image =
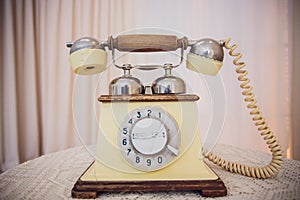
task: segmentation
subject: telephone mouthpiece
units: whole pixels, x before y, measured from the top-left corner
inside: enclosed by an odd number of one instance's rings
[[[89,75],[98,73],[103,72],[106,68],[106,57],[107,57],[106,53],[104,49],[96,39],[89,37],[84,37],[77,40],[73,43],[69,45],[70,48],[71,46],[69,59],[74,71],[76,74],[85,75]]]
[[[220,69],[221,69],[224,56],[224,54],[222,46],[219,42],[212,39],[201,39],[192,45],[189,53],[187,56],[187,68],[194,71],[208,75],[216,75]]]

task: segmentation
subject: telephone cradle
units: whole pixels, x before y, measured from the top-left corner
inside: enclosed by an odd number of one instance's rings
[[[204,163],[204,158],[231,172],[258,178],[269,178],[276,175],[283,162],[283,153],[275,136],[266,123],[257,105],[252,92],[252,87],[248,85],[249,81],[246,77],[247,71],[242,69],[246,64],[238,61],[242,55],[234,52],[236,45],[229,46],[230,39],[220,42],[210,39],[196,40],[189,40],[185,37],[179,39],[175,36],[169,35],[121,35],[116,38],[110,36],[107,41],[98,42],[95,38],[84,37],[66,46],[71,47],[70,54],[70,61],[75,73],[82,75],[100,73],[106,69],[106,47],[112,52],[113,65],[123,70],[125,74],[109,82],[109,95],[102,95],[98,98],[101,108],[95,160],[79,178],[72,189],[72,198],[95,198],[100,194],[106,192],[147,192],[170,191],[198,191],[203,197],[218,197],[227,195],[227,190],[222,180]],[[237,67],[236,71],[239,75],[243,92],[246,96],[245,101],[249,103],[247,107],[251,110],[250,114],[255,116],[253,120],[264,138],[272,154],[273,158],[269,165],[262,167],[245,166],[240,164],[224,160],[210,152],[204,155],[201,144],[198,123],[201,118],[198,111],[197,104],[199,96],[195,94],[186,94],[185,82],[180,78],[173,75],[171,71],[182,63],[184,52],[190,46],[190,52],[187,56],[187,68],[193,71],[211,76],[216,75],[221,68],[223,59],[223,47],[229,50],[229,54],[235,58],[233,62]],[[180,63],[176,65],[172,64],[156,65],[136,65],[126,64],[119,66],[115,60],[115,50],[133,52],[149,52],[172,51],[181,49]],[[131,69],[137,69],[147,71],[153,70],[162,68],[166,71],[163,76],[156,79],[151,86],[144,86],[139,79],[130,74]]]

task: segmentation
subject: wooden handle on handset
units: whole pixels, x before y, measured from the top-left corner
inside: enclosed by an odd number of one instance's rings
[[[174,51],[182,47],[186,49],[188,45],[188,39],[185,37],[179,39],[177,36],[169,35],[162,35],[136,34],[134,35],[121,35],[114,38],[111,36],[109,36],[108,41],[108,46],[111,51],[113,47],[114,48],[120,51],[137,52],[148,52],[169,51]]]

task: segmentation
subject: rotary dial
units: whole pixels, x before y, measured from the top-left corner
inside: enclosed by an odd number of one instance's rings
[[[121,124],[118,133],[118,142],[123,158],[133,167],[142,171],[152,171],[160,169],[168,165],[175,157],[179,155],[180,135],[177,123],[171,115],[159,107],[143,107],[132,111],[128,116],[127,115]]]

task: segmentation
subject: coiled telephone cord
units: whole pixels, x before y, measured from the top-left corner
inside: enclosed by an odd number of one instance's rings
[[[251,177],[264,179],[272,177],[276,175],[281,167],[283,163],[283,153],[274,133],[270,129],[262,115],[262,113],[256,103],[256,100],[252,91],[253,87],[249,85],[250,79],[246,77],[248,71],[241,68],[244,68],[246,64],[243,62],[238,62],[242,55],[243,54],[234,52],[237,47],[236,43],[235,45],[229,46],[230,38],[229,38],[224,42],[224,47],[229,50],[229,55],[234,57],[233,63],[236,67],[236,71],[239,75],[238,80],[242,82],[240,86],[243,90],[242,95],[245,95],[244,101],[248,103],[247,108],[251,110],[250,114],[255,116],[252,119],[257,127],[261,135],[266,142],[267,145],[272,154],[272,159],[269,164],[263,167],[258,167],[248,166],[241,164],[225,160],[210,152],[204,156],[215,164],[229,171]]]

